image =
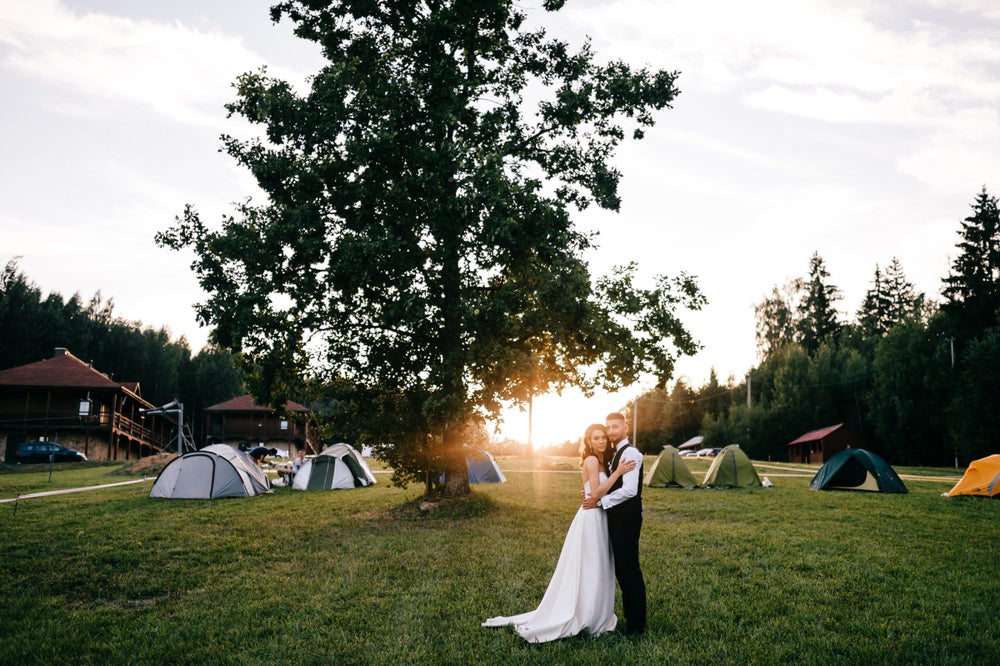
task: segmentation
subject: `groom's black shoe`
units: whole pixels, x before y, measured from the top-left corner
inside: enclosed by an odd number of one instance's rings
[[[621,632],[626,636],[640,636],[644,635],[645,631],[645,627],[627,627]]]

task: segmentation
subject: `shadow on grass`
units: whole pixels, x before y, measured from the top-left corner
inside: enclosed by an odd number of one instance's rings
[[[437,496],[429,498],[425,497],[420,497],[388,510],[386,515],[392,520],[405,523],[424,522],[455,521],[481,517],[492,513],[498,510],[498,505],[490,496],[477,493],[473,491],[470,495],[462,497],[449,497]]]

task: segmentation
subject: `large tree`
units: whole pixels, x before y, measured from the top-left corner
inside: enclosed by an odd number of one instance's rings
[[[841,297],[839,288],[829,283],[829,275],[822,257],[815,251],[810,260],[809,272],[803,283],[803,292],[798,307],[797,329],[800,343],[808,353],[816,352],[824,341],[832,340],[841,329],[835,304]]]
[[[794,342],[798,339],[798,328],[799,314],[795,304],[801,299],[805,284],[800,277],[785,282],[783,288],[773,287],[771,295],[754,306],[756,323],[756,343],[760,359],[764,360],[771,354],[776,352],[784,345]]]
[[[577,51],[525,25],[525,12],[513,0],[369,1],[320,2],[286,1],[272,7],[273,20],[290,19],[298,36],[319,43],[327,62],[304,95],[262,71],[241,75],[230,111],[266,128],[265,138],[244,140],[224,136],[225,150],[252,172],[268,199],[259,205],[247,200],[215,230],[206,226],[192,206],[158,240],[163,245],[196,249],[194,268],[209,298],[198,309],[219,344],[241,355],[254,393],[276,405],[304,375],[322,376],[348,389],[346,400],[369,419],[368,436],[393,445],[381,449],[410,478],[431,478],[430,469],[445,471],[448,495],[468,491],[461,435],[471,420],[498,412],[502,403],[567,385],[618,387],[651,372],[665,383],[679,354],[693,352],[697,346],[674,313],[679,306],[700,307],[703,300],[692,277],[657,278],[650,289],[633,284],[634,265],[621,268],[595,282],[582,258],[595,239],[573,227],[571,212],[592,205],[617,210],[619,175],[610,160],[629,130],[636,140],[677,94],[675,72],[636,70],[621,62],[599,63],[588,42]],[[556,11],[564,2],[545,0],[544,9]]]
[[[916,292],[913,285],[906,277],[900,261],[895,256],[884,272],[876,265],[871,288],[867,291],[857,314],[857,322],[863,334],[869,338],[881,338],[892,328],[902,322],[922,314],[925,306],[924,294]]]
[[[942,307],[954,324],[956,334],[964,341],[975,339],[997,322],[997,311],[1000,307],[1000,209],[996,198],[988,193],[984,186],[972,205],[973,213],[963,220],[959,243],[955,246],[961,251],[953,262],[950,273],[944,280],[943,294],[946,300]]]

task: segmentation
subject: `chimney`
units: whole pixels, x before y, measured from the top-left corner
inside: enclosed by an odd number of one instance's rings
[[[67,348],[63,347],[56,347],[54,351],[53,357],[64,356],[69,355]]]

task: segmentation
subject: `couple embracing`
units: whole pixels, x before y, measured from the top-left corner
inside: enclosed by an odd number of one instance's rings
[[[495,617],[484,622],[483,626],[513,625],[518,634],[529,642],[539,643],[581,634],[596,635],[615,630],[618,620],[614,613],[615,577],[621,587],[623,608],[626,624],[621,633],[638,636],[645,632],[646,616],[646,590],[639,562],[639,539],[642,522],[641,488],[643,455],[628,441],[625,417],[619,413],[608,414],[605,425],[595,424],[587,428],[581,448],[581,460],[584,500],[569,529],[554,573],[541,602],[534,611],[510,617]]]

